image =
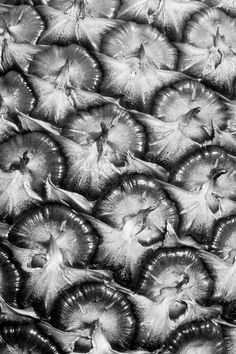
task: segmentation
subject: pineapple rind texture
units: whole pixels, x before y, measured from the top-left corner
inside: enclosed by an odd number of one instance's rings
[[[101,354],[236,354],[236,142],[236,0],[0,0],[0,353],[63,354],[82,353]]]

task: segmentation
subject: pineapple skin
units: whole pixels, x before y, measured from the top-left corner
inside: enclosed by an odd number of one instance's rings
[[[135,354],[207,353],[234,354],[236,346],[236,294],[235,271],[236,231],[236,191],[235,187],[236,163],[235,122],[236,32],[236,2],[221,0],[5,0],[0,2],[0,239],[0,352],[52,353]]]

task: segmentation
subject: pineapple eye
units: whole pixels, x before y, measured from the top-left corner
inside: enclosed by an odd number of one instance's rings
[[[32,115],[39,118],[53,123],[61,127],[68,120],[68,116],[75,113],[76,109],[87,109],[89,106],[96,105],[103,100],[96,92],[100,84],[101,78],[101,72],[97,62],[84,48],[75,44],[73,44],[65,47],[51,46],[50,48],[35,55],[30,65],[29,70],[30,76],[28,80],[32,87],[37,97],[37,104],[33,111]]]
[[[11,252],[6,248],[2,245],[0,245],[0,294],[3,299],[8,303],[14,306],[16,306],[18,302],[19,293],[22,285],[23,277],[20,268],[12,259]]]
[[[165,36],[156,29],[148,25],[139,25],[133,22],[128,22],[108,32],[104,37],[101,46],[101,54],[97,54],[99,60],[104,71],[104,80],[101,87],[101,92],[114,97],[121,98],[121,102],[125,107],[138,109],[145,112],[149,112],[152,99],[156,91],[162,87],[180,79],[182,74],[174,72],[176,65],[176,58],[177,54],[176,50],[169,42]]]
[[[1,71],[5,72],[14,67],[18,67],[23,71],[27,71],[29,63],[33,55],[39,51],[39,48],[37,48],[36,43],[44,29],[44,22],[34,7],[25,5],[8,7],[3,5],[3,13],[1,13],[2,19],[1,28],[4,38],[1,44]]]
[[[184,26],[187,20],[196,12],[200,10],[205,7],[202,3],[192,0],[188,1],[170,0],[167,2],[164,0],[157,0],[159,1],[151,0],[137,0],[139,1],[131,0],[124,0],[118,13],[118,18],[128,21],[134,21],[142,23],[147,23],[151,24],[159,29],[169,37],[173,41],[180,41],[182,38],[182,34]]]
[[[108,1],[110,0],[99,1],[93,0],[86,1],[82,0],[56,1],[49,1],[49,6],[43,5],[38,8],[41,14],[46,20],[48,27],[42,36],[40,43],[45,44],[51,44],[58,43],[56,44],[80,43],[93,50],[99,51],[101,40],[106,31],[110,30],[112,28],[116,27],[117,21],[112,19],[115,15],[120,4],[119,0]]]
[[[165,184],[165,189],[175,202],[180,212],[180,228],[179,232],[181,236],[189,236],[189,235],[199,242],[207,245],[211,240],[213,228],[217,220],[223,217],[227,217],[235,214],[236,208],[235,201],[228,198],[215,190],[216,183],[214,178],[210,178],[210,180],[204,183],[199,190],[187,191],[172,184]],[[220,171],[215,175],[219,177],[226,175]],[[226,190],[223,183],[222,192]],[[217,184],[218,191],[220,189]],[[220,188],[221,184],[219,184]]]
[[[81,215],[77,214],[67,207],[57,204],[46,204],[44,207],[35,209],[23,215],[20,220],[11,228],[9,235],[9,240],[18,247],[27,248],[39,251],[42,257],[47,253],[48,248],[51,235],[54,236],[59,248],[62,252],[64,264],[68,266],[79,267],[89,264],[92,259],[95,252],[97,243],[95,233],[90,225]],[[35,259],[35,264],[42,263],[39,259]]]
[[[4,354],[10,353],[15,354],[23,353],[26,354],[41,354],[45,353],[50,354],[64,354],[63,350],[55,343],[50,339],[39,331],[35,326],[31,324],[27,325],[14,323],[15,324],[6,324],[2,326],[0,331],[4,342],[0,343],[1,353]]]
[[[139,157],[143,155],[145,148],[146,136],[143,127],[135,120],[135,116],[133,116],[126,111],[121,109],[117,106],[112,104],[108,104],[98,108],[92,109],[88,112],[81,112],[79,116],[72,117],[65,125],[62,131],[62,135],[84,146],[96,143],[98,150],[101,146],[101,154],[107,154],[107,158],[116,166],[122,165],[126,158],[127,153],[129,152]],[[99,147],[99,142],[101,143]]]
[[[51,320],[52,324],[58,329],[86,334],[93,333],[95,323],[98,321],[101,327],[105,337],[112,347],[122,350],[130,348],[135,334],[135,319],[133,313],[131,304],[124,294],[106,285],[94,283],[85,283],[80,286],[76,285],[67,290],[67,293],[62,295],[56,304],[52,313]]]
[[[72,117],[64,127],[62,133],[65,137],[71,140],[65,139],[65,153],[70,161],[65,184],[69,189],[82,193],[87,197],[93,199],[97,198],[108,185],[121,174],[126,162],[127,155],[132,153],[135,156],[142,157],[146,146],[146,135],[143,128],[135,119],[135,115],[133,116],[126,111],[113,104],[108,104],[101,107],[92,109],[86,112],[81,112],[78,116]]]
[[[215,146],[209,146],[201,149],[192,154],[176,167],[170,175],[170,182],[189,191],[194,191],[201,190],[207,183],[212,190],[217,195],[226,197],[235,200],[236,196],[235,181],[235,162],[227,154],[223,149]]]
[[[32,92],[28,86],[22,75],[14,71],[9,71],[8,73],[0,77],[1,107],[7,110],[8,115],[12,116],[16,115],[16,110],[26,114],[30,113],[34,105],[35,101],[34,97]]]
[[[200,354],[202,353],[207,354],[215,354],[213,353],[221,354],[225,353],[225,347],[223,334],[221,329],[219,325],[214,323],[211,321],[194,321],[189,324],[183,325],[178,328],[166,341],[160,353],[161,354],[185,354],[189,353]]]
[[[185,37],[183,43],[177,43],[177,47],[180,51],[179,70],[195,77],[199,78],[205,83],[228,97],[232,97],[234,93],[235,70],[236,64],[235,49],[236,21],[222,11],[216,8],[207,8],[195,14],[187,24],[185,28]]]
[[[188,154],[193,152],[202,145],[209,144],[214,138],[218,143],[217,136],[218,132],[226,130],[229,118],[228,113],[224,106],[214,92],[197,81],[185,80],[159,92],[154,98],[154,103],[152,109],[152,117],[140,117],[139,121],[146,127],[148,135],[148,146],[146,158],[161,164],[169,169],[175,165]]]
[[[1,190],[1,197],[0,208],[2,217],[12,217],[14,218],[29,207],[42,201],[41,194],[42,196],[44,183],[50,173],[55,184],[60,183],[64,175],[65,168],[64,159],[57,145],[52,138],[42,133],[36,132],[24,134],[17,134],[9,140],[0,145],[0,168]],[[27,150],[29,155],[24,155]]]
[[[132,174],[134,175],[123,176],[116,185],[109,188],[106,194],[96,202],[94,209],[94,213],[97,218],[102,220],[112,226],[122,229],[127,221],[133,218],[133,221],[137,216],[137,223],[141,217],[144,222],[146,217],[147,229],[151,229],[150,233],[156,233],[160,235],[165,233],[166,220],[175,228],[177,227],[178,221],[177,211],[174,205],[162,189],[155,179],[141,174]]]
[[[171,129],[171,122],[174,129],[174,122],[179,122],[178,129],[182,131],[183,137],[189,137],[192,141],[200,144],[213,139],[214,131],[216,127],[221,130],[225,130],[227,126],[228,116],[224,106],[217,97],[213,90],[208,89],[202,84],[197,81],[186,80],[179,83],[175,84],[173,89],[168,88],[158,93],[157,97],[155,98],[152,110],[152,115],[164,122],[169,123]],[[189,145],[191,146],[191,141],[189,141]]]
[[[190,298],[196,302],[201,304],[205,303],[211,294],[213,282],[205,267],[195,252],[190,249],[181,249],[169,248],[167,249],[159,249],[148,259],[144,262],[140,274],[137,286],[137,292],[149,298],[153,301],[160,302],[169,297],[178,300],[186,300]],[[172,313],[174,309],[174,303],[172,304]],[[178,303],[176,303],[175,307],[178,307]]]
[[[65,168],[64,163],[64,159],[60,152],[58,147],[53,139],[43,133],[35,132],[24,134],[17,134],[17,135],[1,145],[0,152],[0,166],[2,170],[6,171],[11,163],[19,160],[19,156],[25,163],[30,173],[34,180],[34,188],[40,191],[42,187],[43,181],[45,181],[49,173],[51,173],[54,183],[58,184],[63,177]],[[28,150],[28,157],[30,157],[29,161],[24,155]]]
[[[132,287],[136,281],[143,259],[147,258],[157,247],[162,247],[167,231],[166,227],[167,223],[175,230],[178,226],[178,215],[175,206],[165,193],[161,188],[157,180],[153,178],[140,174],[124,175],[115,185],[110,187],[104,195],[95,203],[94,214],[98,220],[93,221],[93,225],[98,232],[102,241],[99,247],[96,259],[98,263],[110,268],[114,271],[116,277]]]
[[[101,79],[101,74],[97,63],[84,48],[75,44],[73,44],[65,47],[52,46],[48,49],[35,55],[33,60],[30,65],[29,70],[30,74],[35,75],[42,79],[47,78],[47,81],[53,82],[58,87],[62,88],[65,86],[77,86],[82,89],[86,88],[89,91],[95,91],[97,88]]]
[[[44,23],[42,19],[34,8],[35,7],[24,5],[20,5],[22,6],[18,6],[10,8],[8,12],[4,15],[5,25],[9,28],[11,36],[14,38],[17,43],[28,43],[35,44],[40,36],[44,29]]]

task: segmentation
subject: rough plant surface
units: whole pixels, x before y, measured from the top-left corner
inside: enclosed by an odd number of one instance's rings
[[[0,354],[236,354],[236,0],[0,0]]]

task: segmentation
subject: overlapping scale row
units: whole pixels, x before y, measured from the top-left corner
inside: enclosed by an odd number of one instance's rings
[[[0,5],[0,353],[69,354],[75,353],[108,354],[235,354],[236,348],[236,61],[236,2],[231,0],[1,0]]]

